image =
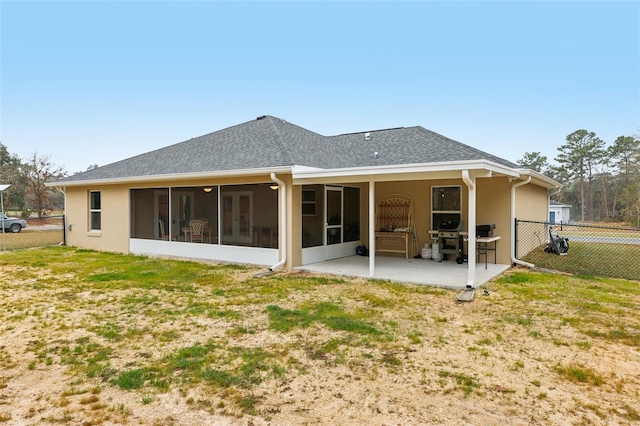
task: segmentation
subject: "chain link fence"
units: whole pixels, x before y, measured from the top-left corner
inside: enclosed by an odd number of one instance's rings
[[[26,218],[27,226],[18,232],[11,232],[9,229],[5,230],[4,234],[0,234],[0,250],[13,250],[27,248],[42,247],[66,244],[64,231],[65,225],[65,216],[48,216],[41,218]]]
[[[538,267],[583,275],[640,280],[640,229],[578,224],[556,224],[548,222],[536,222],[515,219],[516,258],[531,263]]]

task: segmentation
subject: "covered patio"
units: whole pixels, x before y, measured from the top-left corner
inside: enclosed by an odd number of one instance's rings
[[[372,278],[369,274],[369,257],[355,256],[346,257],[295,267],[294,270],[325,274],[387,280],[455,289],[465,289],[468,275],[468,263],[458,264],[454,261],[446,261],[438,262],[431,259],[409,259],[387,256],[375,256],[375,273]],[[485,262],[476,262],[475,267],[475,287],[480,286],[509,269],[510,265],[488,263],[485,267]]]

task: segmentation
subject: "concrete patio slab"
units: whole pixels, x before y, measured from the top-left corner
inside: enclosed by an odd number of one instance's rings
[[[468,263],[458,264],[453,260],[439,262],[429,259],[409,259],[386,256],[376,256],[375,260],[376,264],[374,277],[369,277],[369,258],[356,255],[302,266],[294,268],[296,270],[335,275],[378,279],[429,285],[454,289],[465,289],[467,284]],[[501,264],[488,264],[486,271],[484,262],[476,264],[476,277],[475,286],[478,287],[509,269],[511,265]]]

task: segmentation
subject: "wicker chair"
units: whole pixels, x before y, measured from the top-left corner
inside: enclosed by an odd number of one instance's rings
[[[390,194],[382,197],[380,201],[377,203],[376,212],[375,234],[376,242],[375,248],[376,252],[400,253],[404,253],[407,260],[412,253],[414,231],[413,224],[413,200],[409,196],[402,194]]]
[[[205,239],[204,229],[207,224],[205,220],[194,219],[189,222],[190,232],[190,242],[198,242],[203,243]]]
[[[173,235],[169,236],[165,230],[165,225],[164,220],[160,219],[159,220],[159,224],[161,236],[161,239],[167,241],[171,240],[172,241],[176,241],[178,237],[177,235]]]

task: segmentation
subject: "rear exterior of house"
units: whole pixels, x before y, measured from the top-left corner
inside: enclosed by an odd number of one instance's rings
[[[370,248],[375,261],[376,204],[387,194],[403,194],[413,200],[411,255],[419,254],[422,245],[433,243],[432,232],[441,220],[460,219],[470,239],[475,243],[475,225],[492,224],[501,239],[496,245],[496,263],[512,264],[513,218],[544,221],[548,213],[548,189],[556,187],[557,183],[535,172],[519,169],[512,163],[421,128],[402,128],[325,137],[273,117],[262,118],[64,179],[49,185],[63,188],[66,195],[67,243],[73,246],[118,252],[173,256],[262,265],[276,269],[294,267],[352,255],[360,244]],[[195,243],[188,223],[201,218],[206,224],[202,239]],[[475,244],[465,242],[466,252],[475,255]]]

